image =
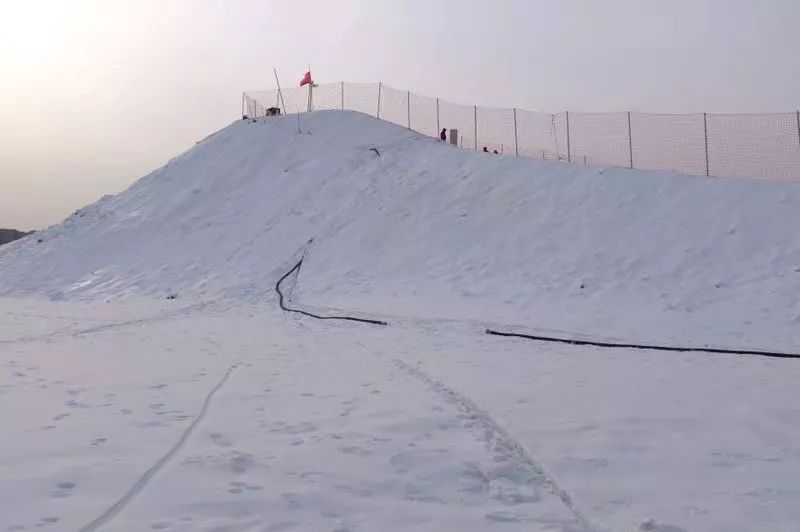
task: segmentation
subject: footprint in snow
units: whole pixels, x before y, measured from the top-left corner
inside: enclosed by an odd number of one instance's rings
[[[232,446],[233,442],[226,438],[223,434],[219,433],[211,433],[209,436],[214,444],[220,447],[227,448]]]
[[[687,532],[687,530],[683,528],[671,525],[665,524],[658,524],[654,519],[650,519],[640,524],[639,530],[645,532]]]
[[[76,483],[65,481],[57,484],[55,490],[53,490],[52,495],[53,498],[61,498],[70,497],[72,490],[76,487]]]

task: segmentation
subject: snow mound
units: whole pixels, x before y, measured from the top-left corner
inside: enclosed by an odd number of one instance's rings
[[[607,167],[585,166],[468,152],[355,112],[324,111],[302,115],[299,135],[296,116],[234,122],[115,197],[106,197],[36,236],[0,248],[0,295],[43,295],[52,298],[87,299],[176,293],[196,297],[267,293],[313,238],[294,296],[302,304],[424,317],[479,320],[542,329],[575,331],[612,338],[790,348],[800,343],[800,237],[800,183],[711,179]]]

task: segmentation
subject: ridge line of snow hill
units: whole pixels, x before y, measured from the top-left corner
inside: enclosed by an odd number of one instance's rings
[[[115,197],[106,198],[39,234],[43,242],[27,239],[0,251],[0,296],[29,295],[73,299],[115,298],[133,295],[161,296],[173,291],[184,297],[204,298],[268,293],[291,255],[314,235],[315,245],[295,292],[296,300],[308,305],[353,309],[367,313],[491,321],[647,342],[740,345],[789,350],[800,344],[800,244],[795,232],[800,222],[800,184],[780,181],[728,180],[552,162],[468,152],[358,113],[345,111],[321,111],[303,115],[300,136],[294,116],[234,122]]]

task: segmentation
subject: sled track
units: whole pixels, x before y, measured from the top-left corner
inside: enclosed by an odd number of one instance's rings
[[[89,523],[80,528],[78,532],[92,532],[107,524],[112,520],[134,500],[136,496],[140,494],[157,473],[161,471],[175,456],[183,447],[196,428],[205,418],[214,395],[222,388],[236,368],[236,364],[229,368],[206,397],[198,415],[184,431],[178,441],[170,448],[168,452],[146,471],[124,495],[101,515]]]
[[[494,434],[495,443],[506,448],[519,460],[523,462],[541,476],[545,483],[553,494],[557,495],[583,528],[591,532],[609,532],[608,530],[593,523],[589,517],[577,507],[569,492],[562,488],[538,461],[534,459],[526,448],[518,441],[513,438],[488,412],[482,409],[470,399],[419,369],[399,359],[394,359],[394,364],[403,371],[420,381],[444,398],[447,402],[454,405],[463,411],[469,414],[488,431]]]

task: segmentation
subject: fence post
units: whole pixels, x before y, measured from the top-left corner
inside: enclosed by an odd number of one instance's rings
[[[439,102],[439,98],[436,98],[436,111],[437,127],[436,131],[437,137],[440,133],[440,123]]]
[[[800,111],[799,109],[796,113],[797,120],[798,138],[798,142],[800,145]]]
[[[478,140],[477,119],[477,106],[474,106],[474,138],[475,136],[474,143],[474,148],[476,152],[478,149]]]
[[[632,140],[631,119],[631,115],[630,110],[627,114],[629,145],[629,154],[630,168],[633,169],[633,159]]]
[[[377,110],[376,117],[380,119],[380,110],[381,96],[382,82],[379,82],[378,93],[377,106]]]
[[[710,175],[709,157],[708,148],[708,143],[707,120],[707,113],[703,113],[704,125],[704,130],[705,152],[706,176]]]
[[[568,162],[571,162],[571,154],[570,133],[569,112],[567,111],[565,112],[566,116],[566,124],[567,148]]]
[[[515,154],[518,158],[519,154],[518,145],[517,122],[517,109],[515,108],[513,109],[514,125],[514,130],[515,150]]]
[[[343,81],[341,83],[341,109],[343,110],[345,109],[344,96],[344,87],[345,85]]]
[[[407,104],[408,124],[408,129],[411,130],[411,123],[410,102],[410,91],[407,91]]]

